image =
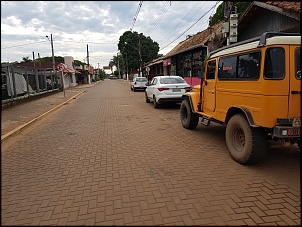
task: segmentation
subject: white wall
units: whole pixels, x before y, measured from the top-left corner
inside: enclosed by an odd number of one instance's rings
[[[75,86],[77,85],[76,80],[74,72],[72,75],[68,74],[65,76],[64,77],[64,88],[68,87]],[[74,58],[71,56],[64,56],[64,62],[67,66],[70,69],[75,70],[73,66]],[[72,84],[71,80],[72,81],[74,82]],[[72,79],[71,78],[72,76]]]

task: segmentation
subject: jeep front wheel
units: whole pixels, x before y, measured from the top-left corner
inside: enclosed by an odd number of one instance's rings
[[[194,129],[197,127],[199,119],[199,115],[195,113],[192,112],[188,99],[184,99],[181,104],[180,109],[180,116],[181,122],[183,127],[187,129]]]
[[[226,142],[229,152],[233,159],[239,163],[244,164],[254,164],[260,161],[264,158],[266,151],[267,140],[264,131],[260,128],[255,128],[250,126],[248,122],[244,116],[240,114],[236,114],[230,119],[227,125],[225,137],[226,137]]]

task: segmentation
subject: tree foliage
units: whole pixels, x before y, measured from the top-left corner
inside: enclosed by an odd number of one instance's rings
[[[74,60],[74,65],[76,66],[85,65],[85,63],[81,61],[77,60]]]
[[[94,69],[95,74],[97,75],[96,78],[97,82],[99,80],[104,80],[106,77],[106,73],[103,69],[97,68],[99,69]]]
[[[211,21],[211,25],[217,24],[218,23],[223,20],[224,20],[224,9],[225,1],[223,1],[217,8],[216,12],[213,16]],[[238,1],[240,2],[234,2],[234,4],[237,8],[237,12],[239,18],[242,14],[247,8],[251,3],[252,2],[242,2]]]
[[[27,57],[23,57],[21,62],[33,62],[31,61],[33,60],[29,59],[28,55]]]
[[[52,57],[44,57],[40,58],[36,58],[35,61],[36,62],[52,62]],[[54,56],[55,62],[58,62],[63,63],[64,61],[64,57],[60,56]],[[85,63],[78,60],[74,60],[74,63],[76,66],[85,65]],[[23,57],[21,62],[32,62],[32,60],[27,56],[28,57]]]
[[[138,69],[140,66],[140,58],[141,60],[141,67],[145,63],[157,58],[159,50],[159,44],[151,39],[149,36],[147,37],[143,35],[143,33],[138,34],[137,32],[127,31],[119,38],[118,49],[121,55],[121,58],[118,58],[120,62],[120,69],[125,69],[128,64],[128,69]],[[114,55],[113,60],[114,61]]]

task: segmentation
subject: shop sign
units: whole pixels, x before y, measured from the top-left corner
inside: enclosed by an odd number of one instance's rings
[[[169,57],[168,59],[164,59],[163,62],[163,66],[166,66],[171,65],[171,60]]]
[[[58,64],[56,68],[58,71],[63,71],[66,67],[67,69],[67,65],[63,63],[59,63],[61,64]]]

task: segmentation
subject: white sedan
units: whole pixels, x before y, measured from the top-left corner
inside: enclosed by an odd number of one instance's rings
[[[182,77],[178,76],[157,76],[152,79],[151,84],[147,84],[147,87],[145,91],[145,99],[148,104],[152,99],[154,108],[158,108],[160,104],[167,103],[181,103],[182,101],[182,95],[186,92],[191,90],[190,86]]]
[[[146,88],[146,84],[148,81],[146,77],[136,77],[132,80],[134,81],[131,81],[130,85],[130,89],[135,92],[135,91],[140,89],[145,90]]]

